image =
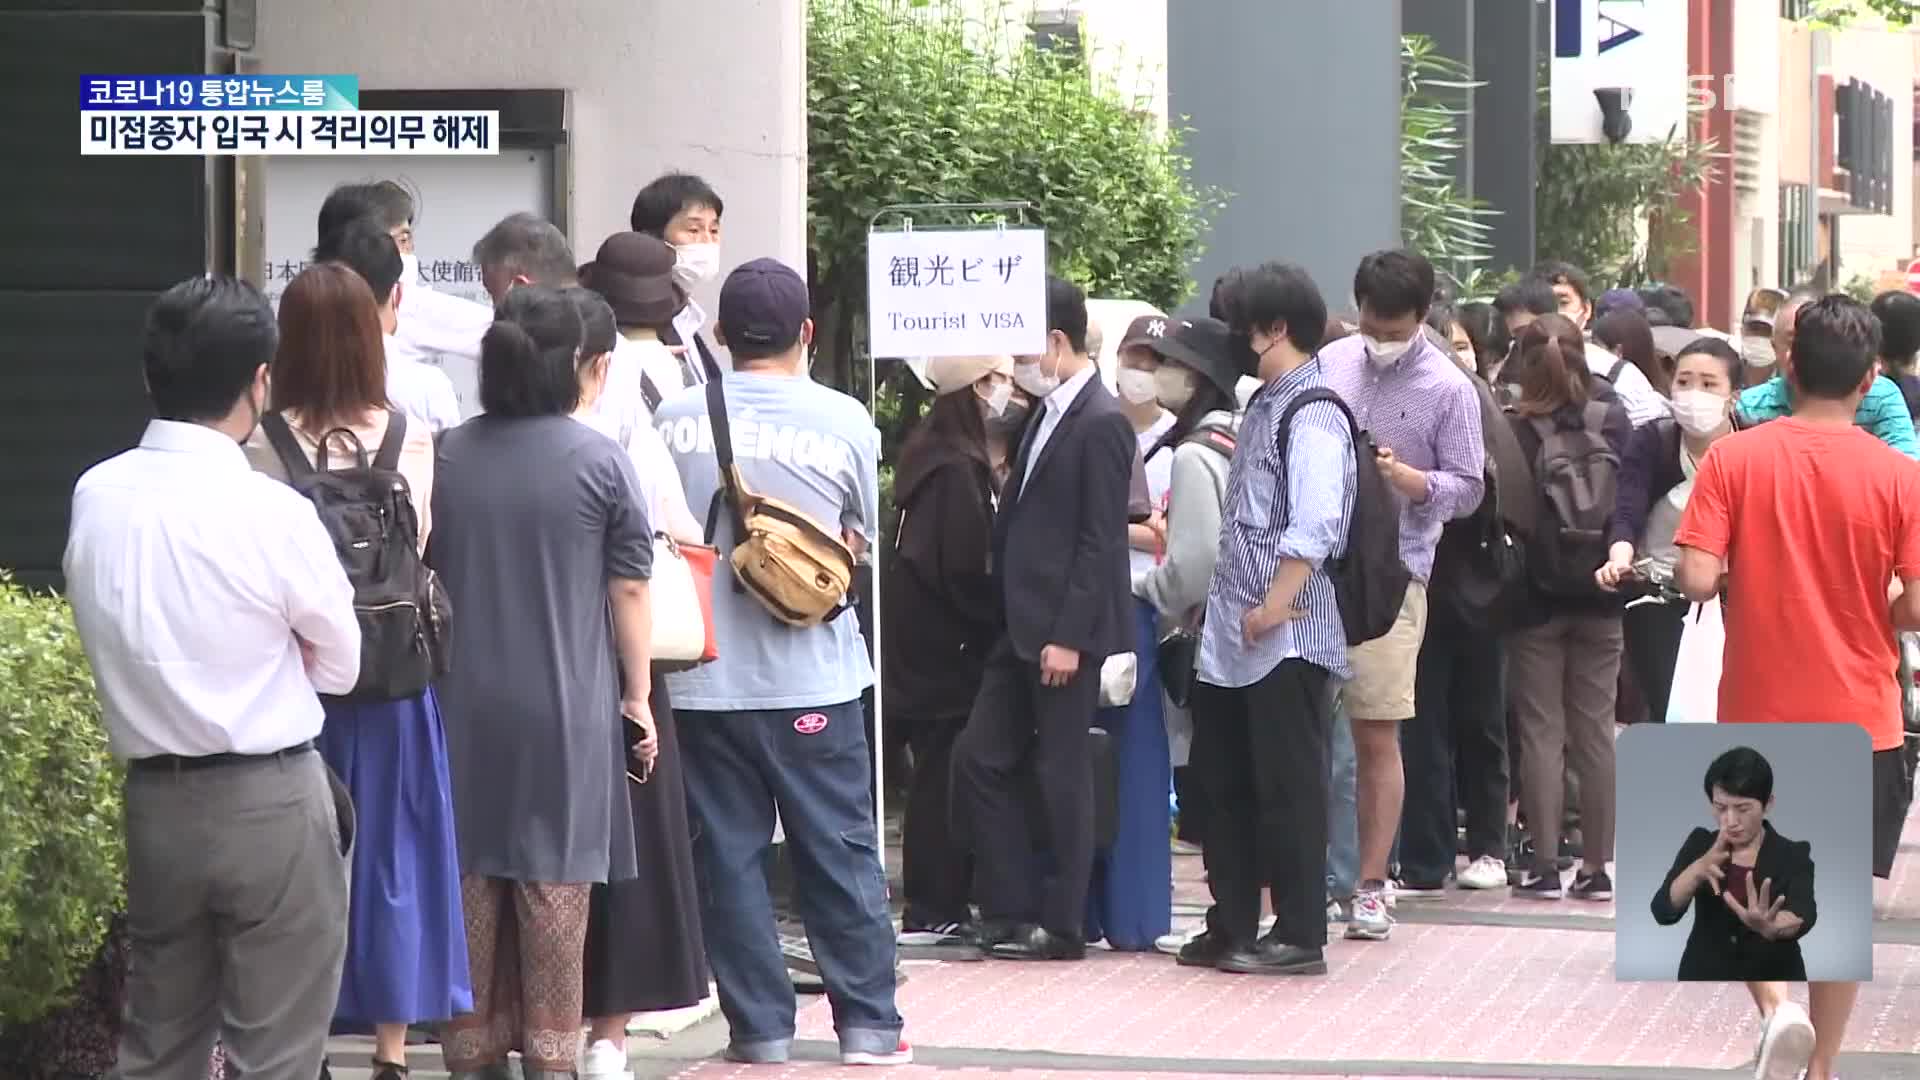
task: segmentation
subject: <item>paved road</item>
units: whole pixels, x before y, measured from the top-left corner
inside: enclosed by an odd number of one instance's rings
[[[1149,1078],[1168,1080],[1259,1074],[1331,1078],[1626,1080],[1723,1080],[1747,1075],[1756,1032],[1750,1001],[1738,986],[1615,983],[1612,976],[1611,905],[1517,901],[1502,895],[1454,894],[1440,902],[1401,902],[1401,924],[1389,943],[1332,943],[1326,979],[1261,980],[1179,968],[1164,956],[1101,953],[1082,964],[1041,965],[912,959],[900,1002],[919,1063],[887,1074],[905,1080],[993,1075],[1001,1080]],[[1876,982],[1863,991],[1840,1070],[1846,1080],[1907,1080],[1920,1074],[1920,817],[1916,812],[1896,880],[1883,892],[1874,953]],[[717,1019],[700,1023],[666,1039],[633,1039],[635,1080],[782,1080],[876,1075],[837,1066],[826,1002],[803,997],[797,1061],[786,1067],[741,1067],[713,1059],[726,1037]],[[1197,859],[1176,859],[1177,921],[1193,926],[1205,897]],[[437,1049],[423,1047],[414,1059],[416,1080],[442,1078]],[[365,1062],[365,1043],[342,1039],[336,1059],[343,1065]],[[340,1067],[339,1080],[364,1080],[365,1071]]]

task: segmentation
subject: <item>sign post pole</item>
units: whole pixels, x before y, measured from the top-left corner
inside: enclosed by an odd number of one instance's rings
[[[882,208],[869,219],[868,271],[869,411],[876,419],[880,356],[892,357],[994,354],[1031,355],[1043,351],[1045,339],[1045,231],[1024,228],[1029,201],[1001,202],[895,204]],[[876,835],[885,859],[885,730],[882,615],[885,542],[876,544],[870,556],[873,569],[874,771]],[[913,212],[976,218],[965,226],[914,231]],[[903,306],[918,310],[904,320],[910,325],[931,327],[904,340],[896,332]],[[906,303],[912,291],[940,289],[926,300],[945,301],[937,307]],[[1037,280],[1038,291],[1022,305],[1029,310],[1005,309]],[[879,229],[883,217],[901,221],[898,231]],[[951,249],[941,245],[946,237],[967,238]],[[1021,228],[1007,228],[1008,212],[1017,214]],[[875,532],[884,539],[885,523],[876,523]],[[1000,288],[975,289],[997,279]],[[994,215],[994,221],[977,221],[981,215]],[[972,303],[992,299],[994,307]],[[969,294],[956,303],[954,293]],[[1031,308],[1038,301],[1037,322]]]

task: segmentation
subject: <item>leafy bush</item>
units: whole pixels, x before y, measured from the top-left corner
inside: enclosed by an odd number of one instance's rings
[[[67,605],[55,596],[22,588],[0,569],[0,973],[0,1030],[26,1024],[65,1002],[77,976],[95,959],[111,920],[123,903],[124,852],[120,816],[120,771],[111,758],[90,671]]]
[[[809,235],[819,377],[866,398],[866,253],[869,222],[882,207],[901,203],[1032,202],[1026,221],[1047,228],[1051,270],[1084,286],[1092,296],[1139,299],[1170,310],[1191,292],[1190,272],[1210,213],[1220,205],[1220,195],[1192,184],[1177,127],[1163,135],[1144,100],[1130,97],[1092,77],[1083,57],[1041,50],[1024,37],[1012,42],[996,30],[1004,20],[969,21],[960,3],[902,0],[810,0],[808,9]],[[977,217],[919,212],[920,227],[973,224]]]
[[[1401,38],[1402,77],[1401,130],[1402,233],[1406,247],[1424,254],[1450,279],[1457,298],[1474,298],[1494,291],[1486,264],[1490,256],[1490,217],[1497,213],[1483,201],[1459,189],[1455,163],[1466,146],[1459,127],[1468,111],[1474,89],[1486,84],[1474,81],[1468,65],[1439,53],[1432,40],[1422,35],[1406,35]]]

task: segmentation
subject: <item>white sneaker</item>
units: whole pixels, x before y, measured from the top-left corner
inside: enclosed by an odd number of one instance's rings
[[[1382,892],[1383,899],[1386,910],[1391,911],[1397,909],[1398,891],[1396,880],[1389,879],[1385,882]]]
[[[624,1049],[605,1039],[594,1041],[579,1061],[579,1075],[582,1080],[622,1080],[631,1076],[628,1057]]]
[[[1755,1080],[1796,1080],[1803,1075],[1814,1047],[1815,1031],[1805,1010],[1794,1002],[1785,1002],[1777,1008],[1767,1023],[1760,1040],[1754,1074]]]
[[[1204,932],[1204,927],[1191,931],[1170,933],[1156,938],[1155,945],[1156,950],[1165,954],[1177,956],[1183,947]]]
[[[1356,894],[1351,907],[1345,937],[1350,940],[1385,941],[1390,935],[1393,919],[1389,914],[1385,890],[1362,890]]]
[[[1490,856],[1480,856],[1457,874],[1456,883],[1461,889],[1484,890],[1504,889],[1510,885],[1505,862]]]

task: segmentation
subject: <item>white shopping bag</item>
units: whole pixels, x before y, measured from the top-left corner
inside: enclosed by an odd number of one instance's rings
[[[1717,723],[1718,687],[1722,672],[1725,638],[1720,601],[1717,597],[1705,603],[1694,605],[1685,617],[1685,625],[1677,656],[1666,721],[1670,723]]]

